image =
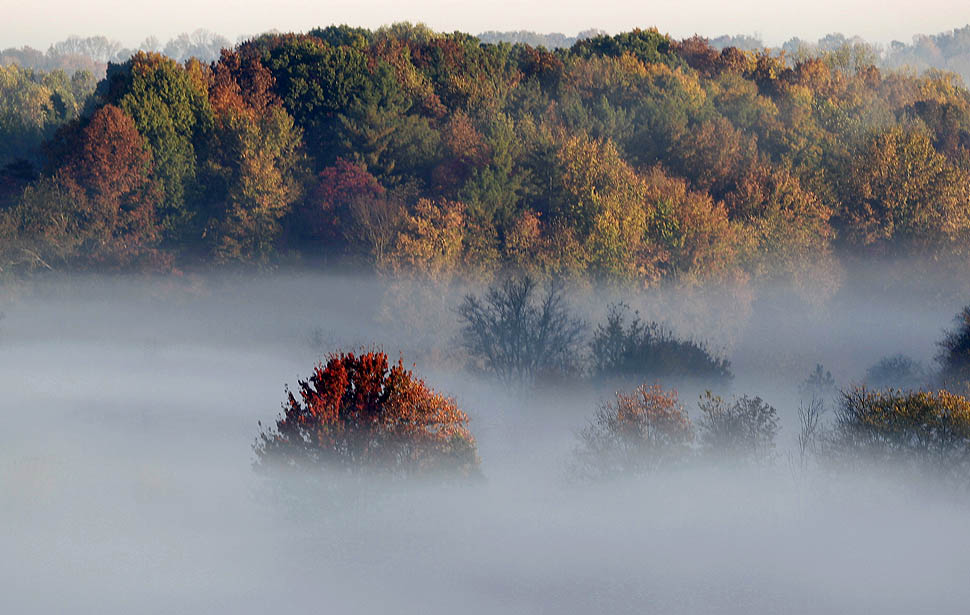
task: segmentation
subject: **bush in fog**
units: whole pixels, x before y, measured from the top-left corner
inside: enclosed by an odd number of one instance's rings
[[[591,345],[594,376],[600,378],[634,378],[639,381],[661,379],[698,379],[713,383],[724,383],[733,377],[728,359],[713,356],[705,344],[688,339],[678,339],[667,329],[655,322],[644,323],[636,312],[627,324],[628,307],[621,304],[611,306],[606,322],[597,326]]]
[[[568,308],[561,287],[551,282],[543,293],[534,279],[526,277],[510,278],[488,289],[482,298],[468,294],[457,310],[462,324],[461,341],[467,352],[487,370],[509,383],[534,383],[538,377],[560,376],[576,371],[578,367],[576,359],[585,328],[583,321],[573,316]]]
[[[910,465],[916,469],[930,470],[939,475],[967,479],[970,468],[970,400],[946,391],[932,392],[906,392],[895,390],[876,392],[861,388],[843,393],[835,415],[835,423],[822,450],[837,460],[848,461],[859,459],[869,460],[879,465],[890,463]]]
[[[479,463],[475,441],[467,427],[468,418],[451,399],[435,392],[403,366],[402,360],[392,365],[383,351],[358,354],[348,353],[332,354],[325,365],[318,365],[309,380],[299,382],[297,396],[289,391],[276,427],[259,434],[255,447],[258,467],[328,468],[353,472],[363,470],[399,476],[434,474],[468,476],[477,474]]]
[[[966,306],[956,315],[953,328],[946,331],[943,338],[938,344],[940,351],[936,357],[941,369],[940,376],[946,388],[965,394],[970,388],[970,306]]]
[[[838,392],[835,380],[830,371],[826,370],[821,364],[816,364],[815,368],[804,381],[800,384],[798,389],[799,395],[803,400],[809,400],[818,399],[826,402],[832,400],[837,396]]]
[[[598,409],[589,423],[579,434],[580,443],[573,453],[572,470],[576,478],[592,480],[622,476],[636,476],[682,464],[690,455],[694,432],[686,410],[680,403],[676,390],[666,391],[656,385],[639,387],[631,394],[617,393],[615,400],[605,403]]]
[[[866,386],[879,389],[885,389],[892,388],[906,390],[918,389],[927,383],[927,375],[921,363],[904,354],[897,354],[882,358],[868,369],[864,378]]]
[[[775,440],[780,427],[776,409],[758,397],[742,396],[729,403],[709,392],[698,402],[701,413],[697,426],[702,448],[706,453],[716,456],[757,463],[766,463],[772,459],[775,447]]]

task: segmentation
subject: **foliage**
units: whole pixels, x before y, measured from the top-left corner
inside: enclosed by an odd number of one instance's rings
[[[537,379],[568,374],[577,371],[577,352],[586,325],[570,313],[561,286],[550,282],[543,296],[539,296],[539,285],[533,278],[526,276],[520,278],[508,278],[499,284],[489,288],[482,298],[468,294],[457,310],[462,324],[461,342],[471,357],[485,369],[508,383],[531,384]]]
[[[579,443],[573,454],[572,471],[576,478],[593,481],[622,477],[635,477],[680,466],[690,456],[694,431],[686,411],[680,403],[675,390],[665,391],[659,385],[638,387],[632,394],[617,393],[615,399],[600,406],[589,423],[579,434]]]
[[[210,183],[209,196],[214,202],[206,231],[213,253],[218,261],[266,262],[274,253],[282,230],[281,221],[301,194],[302,148],[301,131],[271,92],[272,78],[256,59],[238,57],[226,52],[216,69],[210,97],[214,114],[214,124],[206,171]],[[244,93],[242,83],[249,86]]]
[[[266,33],[228,50],[226,40],[202,30],[169,41],[146,40],[136,53],[102,37],[63,40],[46,53],[7,49],[0,60],[0,213],[7,243],[40,254],[51,237],[11,218],[14,209],[61,226],[64,264],[86,267],[79,228],[57,222],[71,206],[58,172],[82,163],[76,139],[100,109],[118,107],[131,119],[151,158],[147,181],[162,192],[155,205],[159,246],[183,265],[230,261],[266,265],[284,256],[340,261],[440,279],[512,271],[546,277],[582,277],[649,286],[672,280],[689,285],[716,278],[824,282],[832,292],[840,282],[840,263],[861,254],[967,258],[970,217],[970,95],[952,74],[888,72],[873,64],[893,58],[937,56],[958,63],[967,38],[964,30],[887,51],[882,61],[858,40],[831,35],[807,52],[793,40],[783,56],[745,38],[709,42],[697,36],[679,42],[653,28],[610,35],[588,31],[554,52],[520,43],[484,44],[474,37],[403,23],[373,31],[345,26],[320,27],[305,34]],[[90,72],[69,74],[55,69],[81,66],[87,56]],[[91,91],[106,62],[110,62],[94,96]],[[561,41],[516,34],[515,40]]]
[[[161,214],[163,226],[175,238],[183,240],[193,220],[190,202],[199,190],[197,148],[201,147],[213,121],[212,110],[207,94],[207,85],[198,64],[194,65],[196,73],[181,67],[175,61],[155,53],[139,52],[122,65],[111,65],[105,81],[98,85],[103,97],[118,106],[133,118],[137,130],[146,140],[155,165],[155,175],[163,191]]]
[[[741,396],[729,404],[719,397],[707,392],[698,404],[703,417],[696,423],[702,446],[707,453],[720,458],[726,458],[754,463],[767,463],[772,459],[775,446],[775,441],[779,428],[779,421],[776,409],[763,401],[760,397]]]
[[[829,453],[836,459],[862,458],[878,465],[896,463],[938,476],[966,481],[970,467],[970,400],[948,392],[902,392],[898,391],[874,392],[861,388],[842,393],[841,402],[836,412],[834,428],[827,445]]]
[[[450,201],[434,202],[423,198],[416,205],[413,212],[405,215],[390,256],[390,263],[393,268],[402,273],[412,272],[423,275],[433,280],[442,279],[459,270],[463,254],[465,238],[465,209],[462,203]]]
[[[941,369],[940,376],[945,387],[955,391],[966,392],[970,386],[970,306],[966,306],[955,316],[953,328],[945,332],[944,337],[938,344],[940,350],[937,359]]]
[[[904,390],[918,389],[927,385],[929,377],[921,363],[904,354],[897,354],[890,356],[884,357],[867,369],[864,380],[867,387],[878,389],[886,389],[890,388]]]
[[[318,365],[308,380],[298,382],[298,397],[288,390],[282,413],[274,427],[260,433],[254,446],[258,467],[271,469],[278,466],[306,469],[324,468],[344,472],[372,472],[398,477],[437,475],[464,477],[477,476],[479,463],[475,441],[467,427],[468,418],[452,400],[430,389],[399,361],[391,365],[383,352],[335,353],[323,364]]]
[[[622,378],[639,380],[682,380],[693,379],[714,384],[725,384],[733,378],[728,359],[713,355],[705,344],[692,340],[683,340],[674,336],[672,332],[656,322],[644,323],[636,312],[627,324],[629,308],[622,303],[610,307],[606,322],[598,325],[591,341],[591,354],[594,376],[600,378]]]
[[[85,106],[94,89],[90,76],[79,73],[72,78],[62,71],[39,73],[13,65],[7,66],[0,65],[0,168],[20,160],[37,165],[42,142],[52,138],[56,129],[77,118]]]
[[[52,176],[27,188],[22,201],[11,213],[19,235],[31,238],[30,247],[22,248],[49,269],[52,264],[71,264],[92,267],[125,268],[137,267],[151,269],[164,266],[168,258],[157,250],[159,236],[156,209],[162,193],[151,175],[153,160],[144,140],[139,134],[132,119],[118,107],[108,105],[100,108],[72,140],[75,157]]]

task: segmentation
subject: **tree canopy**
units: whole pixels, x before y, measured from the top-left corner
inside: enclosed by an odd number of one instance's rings
[[[144,182],[159,193],[145,227],[158,230],[153,247],[174,267],[230,262],[270,264],[284,257],[363,264],[390,271],[428,270],[438,277],[519,271],[543,277],[586,276],[647,286],[668,279],[693,281],[710,277],[800,279],[825,275],[842,256],[919,254],[964,258],[970,225],[970,94],[949,74],[895,72],[879,68],[864,54],[822,53],[797,57],[711,44],[699,37],[678,41],[651,28],[611,36],[594,32],[553,51],[523,43],[485,43],[465,33],[439,33],[422,26],[396,24],[377,31],[335,25],[301,34],[265,34],[223,51],[217,60],[177,60],[155,52],[139,52],[110,67],[94,93],[93,78],[2,67],[0,75],[0,227],[7,229],[3,265],[19,262],[11,245],[37,251],[46,237],[22,217],[60,217],[65,238],[87,224],[78,208],[62,208],[65,176],[98,173],[82,144],[95,118],[120,113],[129,118],[148,157]],[[60,268],[98,266],[74,239],[60,250]],[[188,47],[217,40],[201,35],[181,41]]]

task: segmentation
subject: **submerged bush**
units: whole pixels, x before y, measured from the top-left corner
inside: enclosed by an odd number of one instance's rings
[[[746,395],[735,399],[732,404],[726,403],[723,399],[708,392],[698,404],[702,414],[698,424],[698,429],[702,446],[706,453],[714,456],[756,463],[765,463],[771,460],[774,453],[776,436],[779,430],[778,415],[776,409],[763,401],[760,397],[750,397]]]
[[[868,460],[878,465],[894,463],[930,472],[941,477],[955,477],[963,481],[970,476],[970,400],[946,391],[932,392],[905,392],[894,390],[879,392],[859,388],[843,394],[835,416],[835,423],[823,449],[834,459],[843,461]]]
[[[892,356],[888,356],[881,359],[867,370],[864,381],[867,387],[882,389],[887,389],[891,388],[903,390],[910,390],[919,389],[927,384],[927,374],[921,363],[904,354],[897,354]]]
[[[479,463],[475,441],[467,428],[468,418],[451,399],[435,392],[403,366],[401,359],[391,366],[384,352],[368,352],[357,355],[350,353],[331,354],[326,365],[318,364],[309,380],[299,382],[298,396],[289,391],[276,427],[259,434],[255,446],[257,468],[277,467],[324,468],[353,472],[366,471],[397,476],[434,475],[470,476],[479,473]]]
[[[482,299],[468,294],[458,309],[462,325],[462,344],[471,356],[481,363],[482,367],[508,383],[531,384],[541,377],[560,376],[578,370],[577,353],[585,328],[583,321],[570,313],[561,287],[551,283],[540,298],[538,284],[530,277],[510,278],[498,285],[490,287]]]
[[[643,323],[636,312],[627,325],[627,307],[621,304],[611,306],[606,322],[597,327],[591,345],[594,376],[602,379],[615,378],[628,378],[640,381],[662,379],[694,379],[714,383],[724,383],[733,378],[728,360],[713,355],[705,344],[689,339],[678,339],[672,332],[655,322]]]
[[[596,412],[587,427],[580,432],[580,443],[573,454],[572,473],[576,478],[591,480],[623,476],[638,476],[657,470],[674,467],[684,462],[690,455],[694,432],[686,410],[680,403],[676,390],[664,391],[659,385],[638,387],[631,395],[617,392],[615,400],[603,404]]]

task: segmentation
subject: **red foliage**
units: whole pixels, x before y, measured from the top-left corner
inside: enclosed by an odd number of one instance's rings
[[[275,80],[272,74],[251,50],[239,51],[223,49],[219,61],[213,66],[213,84],[210,95],[213,107],[218,110],[221,106],[247,107],[260,111],[270,106],[282,103],[273,91]]]
[[[259,464],[278,463],[289,466],[325,465],[350,470],[363,469],[405,475],[434,472],[469,476],[478,472],[478,457],[474,439],[466,427],[468,419],[452,400],[433,391],[403,366],[402,360],[391,366],[384,352],[368,352],[358,355],[347,353],[333,353],[325,365],[318,365],[309,380],[299,382],[299,398],[289,391],[275,431],[261,434],[255,446]]]
[[[674,48],[678,54],[686,61],[688,65],[705,75],[710,76],[716,72],[719,64],[720,54],[716,49],[710,46],[708,40],[698,35],[674,43]]]
[[[384,197],[385,191],[376,178],[364,168],[361,164],[338,158],[333,166],[327,167],[319,174],[317,183],[301,210],[305,234],[311,239],[333,241],[341,236],[342,226],[346,225],[350,207],[354,202],[362,199],[371,200]]]
[[[117,106],[105,105],[94,113],[89,123],[80,133],[74,156],[58,175],[58,179],[72,197],[89,243],[89,254],[94,261],[124,266],[145,258],[157,263],[160,257],[155,248],[159,238],[155,207],[160,198],[160,190],[151,179],[152,157],[132,119]]]

